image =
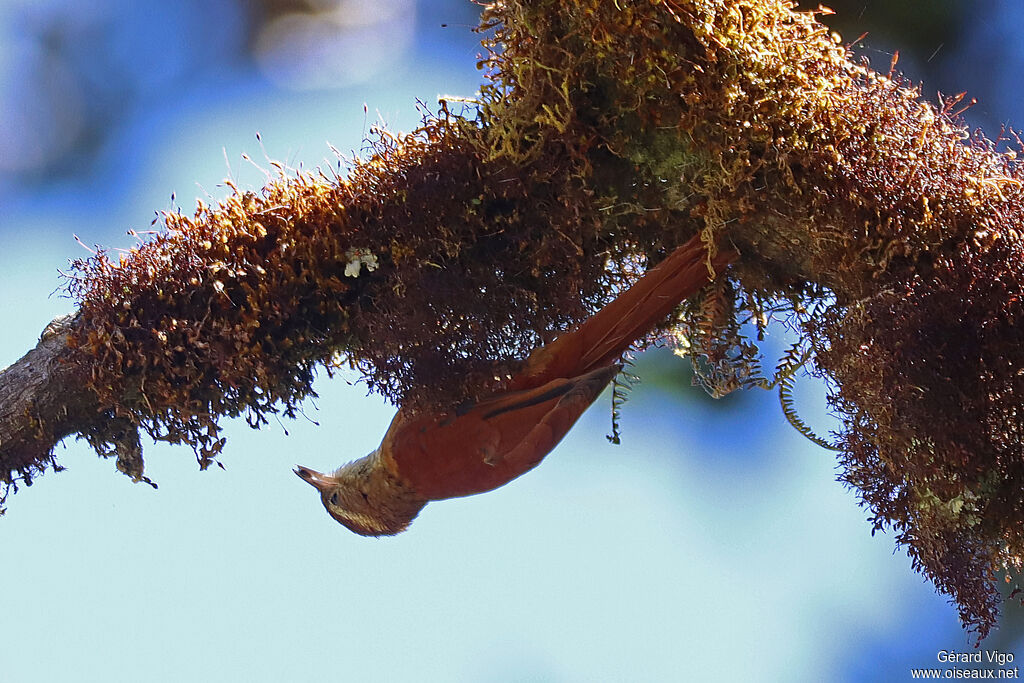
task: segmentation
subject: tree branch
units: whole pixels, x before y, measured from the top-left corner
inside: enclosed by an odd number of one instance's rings
[[[205,468],[223,447],[217,420],[242,414],[257,427],[272,413],[290,414],[311,391],[314,371],[346,361],[386,397],[406,405],[453,401],[498,388],[528,351],[569,325],[577,324],[672,247],[700,235],[711,256],[719,243],[741,253],[725,279],[686,303],[672,328],[717,393],[762,382],[756,343],[745,336],[744,322],[788,314],[802,337],[776,373],[791,373],[794,357],[831,381],[830,403],[841,415],[842,480],[859,490],[877,528],[893,528],[920,570],[957,601],[964,621],[983,635],[994,622],[999,597],[990,583],[995,570],[1019,568],[1024,552],[1024,468],[1018,428],[1024,402],[1024,252],[1024,176],[1012,152],[963,128],[946,103],[933,107],[903,80],[856,63],[826,28],[781,0],[505,0],[485,9],[490,71],[476,108],[455,114],[444,101],[411,137],[378,136],[372,158],[354,165],[347,176],[283,174],[258,193],[236,191],[216,207],[199,206],[194,215],[166,214],[163,233],[113,262],[105,252],[78,264],[68,287],[81,304],[78,314],[0,377],[0,480],[29,479],[45,467],[57,439],[77,432],[136,479],[143,479],[138,433],[191,446]]]
[[[6,484],[18,480],[30,484],[33,476],[43,471],[47,465],[54,464],[51,451],[61,439],[84,429],[95,416],[95,401],[90,401],[82,367],[66,361],[68,354],[66,340],[75,320],[74,314],[55,318],[44,330],[37,345],[16,362],[0,371],[0,474]]]

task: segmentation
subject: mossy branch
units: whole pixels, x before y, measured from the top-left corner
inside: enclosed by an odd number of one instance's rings
[[[412,136],[377,136],[371,157],[355,163],[346,176],[283,174],[258,193],[235,191],[217,207],[200,206],[193,216],[165,214],[163,232],[113,262],[104,252],[77,265],[68,282],[81,307],[61,331],[0,376],[6,423],[0,424],[0,477],[9,484],[47,469],[55,440],[78,432],[103,453],[118,452],[129,475],[143,479],[137,433],[191,445],[205,468],[223,447],[217,420],[242,414],[256,427],[272,412],[291,413],[311,391],[314,372],[343,361],[360,371],[372,387],[398,403],[440,403],[495,389],[531,348],[594,311],[641,267],[695,235],[741,252],[727,279],[680,311],[677,330],[718,391],[756,383],[757,351],[740,323],[787,314],[801,334],[811,371],[830,379],[832,406],[841,414],[842,480],[858,489],[878,528],[893,528],[918,567],[957,602],[965,623],[983,636],[996,620],[995,570],[1018,570],[1024,547],[1024,459],[1019,438],[1024,399],[1021,225],[1024,177],[1011,151],[966,130],[950,113],[953,103],[928,104],[902,79],[853,62],[836,35],[781,0],[504,0],[484,10],[488,75],[476,107],[458,116],[444,103]],[[32,353],[44,359],[44,378],[27,379]]]

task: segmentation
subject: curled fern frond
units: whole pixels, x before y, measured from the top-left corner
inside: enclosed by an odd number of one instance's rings
[[[790,425],[806,438],[817,445],[827,450],[840,452],[841,448],[819,436],[805,423],[799,415],[794,405],[793,394],[796,372],[805,365],[810,357],[810,352],[801,340],[791,345],[784,353],[777,366],[775,375],[771,382],[764,380],[759,386],[765,389],[772,389],[778,386],[778,395],[782,411]]]
[[[713,398],[721,398],[736,390],[758,385],[762,378],[757,346],[749,341],[741,331],[742,322],[739,317],[737,285],[726,278],[711,284],[685,304],[676,323],[671,340],[676,354],[690,359],[694,373],[694,384],[700,386]]]
[[[624,369],[613,378],[612,410],[611,414],[612,422],[611,434],[605,435],[609,442],[616,445],[621,444],[621,434],[619,428],[619,422],[621,418],[621,409],[628,399],[628,394],[639,381],[639,377],[625,369],[625,365],[630,367],[634,364],[630,358],[623,358]]]
[[[842,450],[839,446],[818,436],[798,415],[793,402],[792,392],[794,383],[791,376],[779,382],[779,399],[782,410],[788,422],[795,429],[806,438],[822,448],[832,451],[838,451]]]

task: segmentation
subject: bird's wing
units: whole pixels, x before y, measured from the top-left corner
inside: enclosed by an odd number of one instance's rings
[[[572,389],[576,378],[557,378],[540,386],[525,390],[505,392],[486,397],[459,407],[449,419],[455,419],[472,412],[489,419],[511,411],[522,410],[560,397]]]
[[[523,473],[538,465],[547,454],[552,451],[571,429],[579,418],[596,399],[622,367],[617,365],[602,367],[583,375],[570,380],[570,385],[553,406],[549,408],[521,438],[502,456],[512,469]],[[491,412],[493,422],[499,420],[503,416]],[[515,412],[505,413],[515,420]]]
[[[471,495],[500,487],[537,465],[558,443],[619,370],[619,366],[607,366],[578,377],[556,380],[533,390],[507,393],[478,402],[459,414],[427,422],[414,421],[405,425],[390,443],[389,451],[403,479],[425,498],[437,499]]]

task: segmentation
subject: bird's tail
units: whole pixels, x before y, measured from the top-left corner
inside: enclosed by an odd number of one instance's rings
[[[614,362],[635,342],[664,320],[683,300],[695,294],[712,279],[708,268],[706,248],[698,235],[676,249],[663,261],[643,275],[639,280],[574,330],[565,334],[531,354],[521,376],[524,384],[534,385],[547,382],[556,377],[574,377]],[[718,272],[736,257],[736,252],[720,252],[711,259],[712,268]]]

